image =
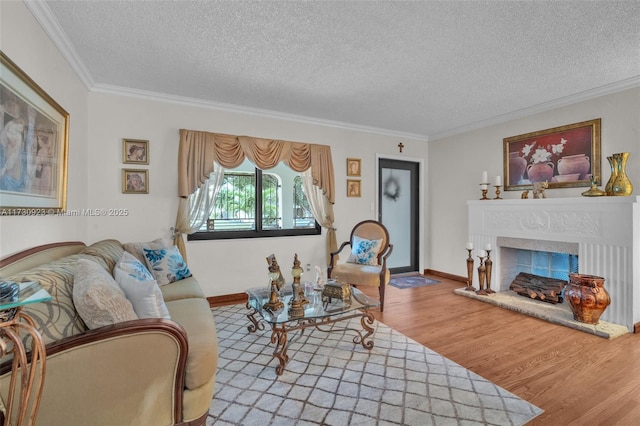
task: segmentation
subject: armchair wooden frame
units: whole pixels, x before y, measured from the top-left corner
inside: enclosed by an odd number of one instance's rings
[[[383,239],[379,253],[377,255],[377,261],[378,265],[374,266],[366,265],[360,265],[364,268],[375,269],[379,268],[381,270],[370,273],[375,273],[380,277],[376,284],[379,286],[380,306],[380,311],[383,312],[384,308],[384,302],[385,288],[389,281],[389,273],[387,267],[387,260],[393,250],[393,245],[389,241],[389,233],[385,226],[380,222],[373,220],[364,220],[355,225],[351,232],[349,240],[342,243],[337,251],[330,253],[330,263],[327,270],[327,277],[331,278],[333,273],[336,272],[337,260],[338,254],[347,246],[352,247],[354,236],[369,239]],[[352,282],[348,281],[355,281],[347,278],[346,282],[356,287],[364,283]],[[337,280],[340,280],[340,275]]]

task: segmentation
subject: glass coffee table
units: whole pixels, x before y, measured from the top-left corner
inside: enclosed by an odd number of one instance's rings
[[[323,332],[341,331],[348,330],[356,333],[353,342],[369,350],[374,346],[373,340],[368,338],[373,334],[375,317],[369,308],[379,307],[379,301],[366,295],[354,287],[350,288],[351,296],[348,300],[322,298],[320,289],[307,292],[308,303],[303,305],[304,311],[303,315],[290,315],[290,302],[293,294],[291,285],[286,285],[279,293],[284,306],[274,311],[263,307],[269,301],[271,290],[267,288],[256,288],[245,290],[248,296],[247,309],[252,310],[246,315],[251,323],[247,327],[250,333],[265,329],[265,323],[272,328],[271,343],[275,344],[273,356],[279,360],[279,365],[275,367],[277,375],[281,375],[289,359],[287,353],[289,332],[299,330],[303,333],[304,329],[312,327]],[[340,328],[325,326],[358,317],[360,318],[361,329],[348,327]]]

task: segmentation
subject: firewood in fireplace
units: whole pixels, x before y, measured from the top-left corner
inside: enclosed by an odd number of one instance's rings
[[[510,289],[522,296],[554,304],[563,303],[562,291],[567,282],[563,280],[535,275],[521,272],[515,278],[510,285]]]

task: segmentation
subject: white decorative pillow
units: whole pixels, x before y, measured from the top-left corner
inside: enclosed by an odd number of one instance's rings
[[[114,279],[104,268],[94,261],[86,259],[78,259],[75,267],[73,291],[73,302],[78,313],[89,329],[93,329],[126,321],[138,319],[132,305]]]
[[[124,243],[123,246],[124,250],[132,254],[144,265],[146,262],[143,251],[143,248],[155,249],[166,248],[173,246],[173,242],[171,239],[163,238],[159,238],[149,242],[132,242]]]
[[[352,243],[352,250],[347,262],[365,265],[378,265],[377,256],[381,248],[382,243],[382,239],[376,240],[369,240],[354,236]]]
[[[137,260],[133,255],[125,251],[116,265],[114,269],[114,275],[116,280],[133,306],[134,309],[139,318],[161,318],[170,319],[169,313],[163,298],[162,293],[156,281],[144,265]]]
[[[147,266],[159,285],[165,285],[191,276],[192,275],[183,258],[180,252],[176,246],[172,246],[169,248],[163,248],[155,249],[143,248],[143,251]]]

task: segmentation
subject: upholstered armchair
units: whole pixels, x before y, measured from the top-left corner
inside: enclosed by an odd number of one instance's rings
[[[337,251],[330,254],[330,262],[327,277],[355,286],[366,285],[379,287],[380,303],[380,312],[384,310],[384,302],[385,288],[390,279],[390,273],[387,267],[387,259],[392,252],[393,246],[389,241],[389,232],[382,223],[372,220],[365,220],[355,225],[351,233],[349,241],[343,242]],[[346,261],[338,263],[338,256],[347,245],[352,248]]]

